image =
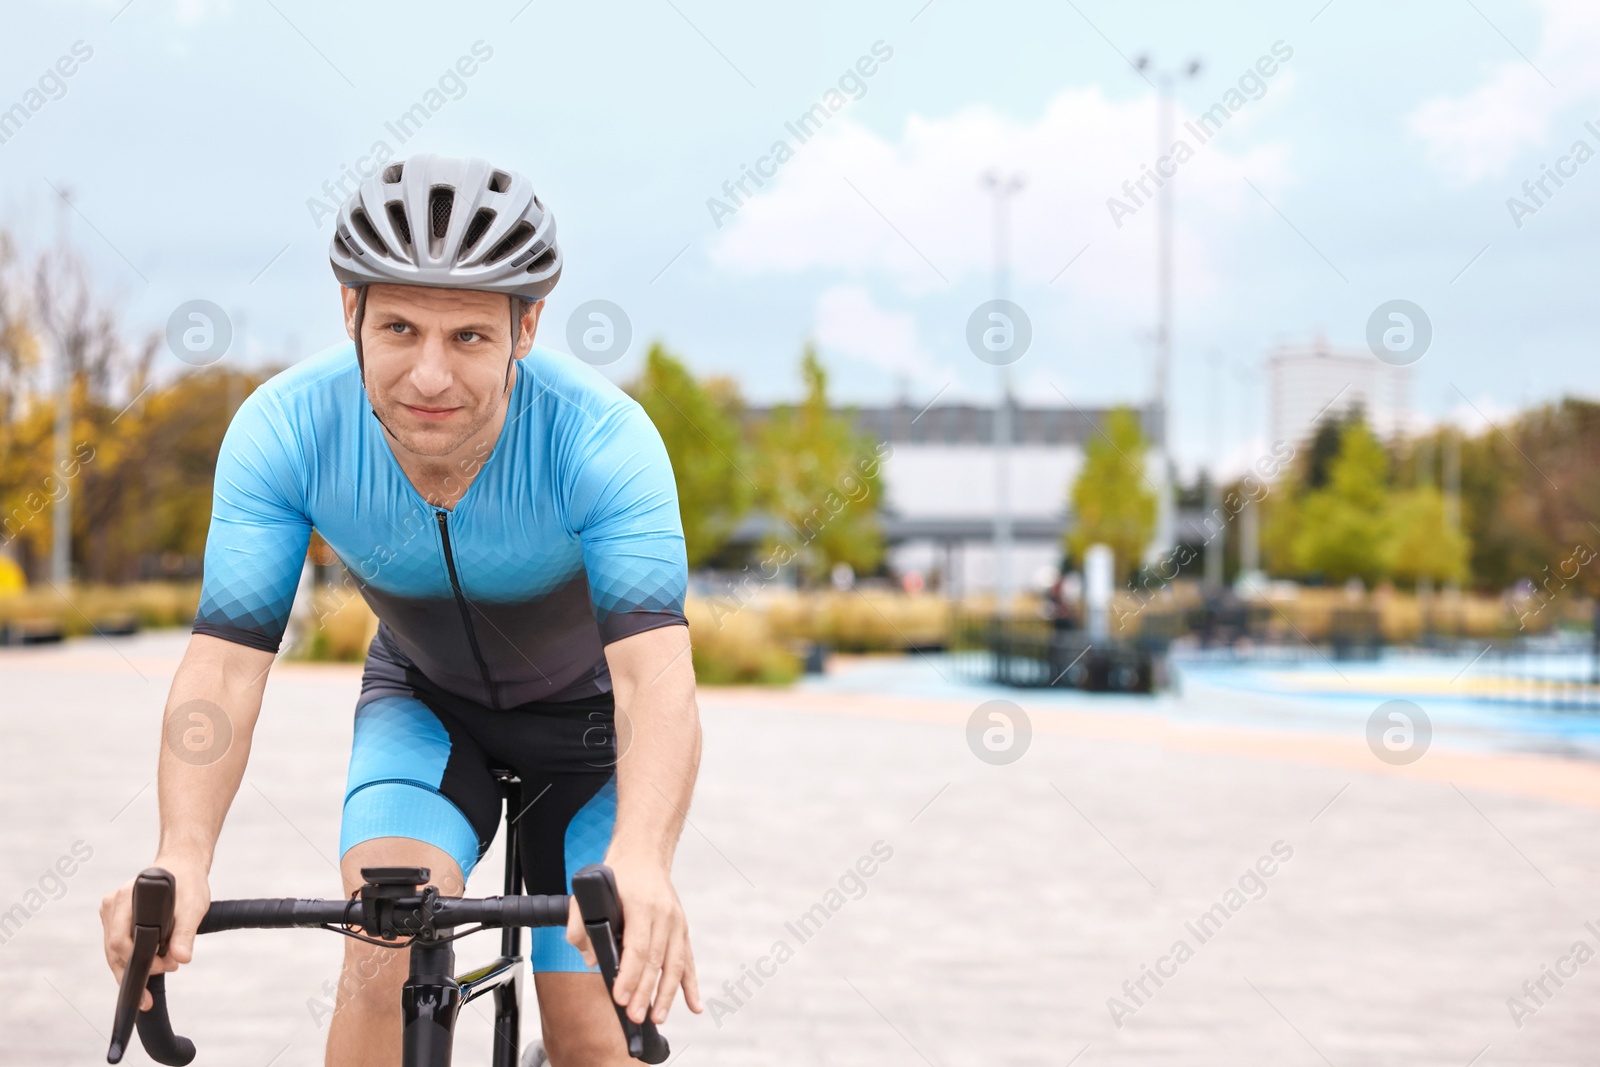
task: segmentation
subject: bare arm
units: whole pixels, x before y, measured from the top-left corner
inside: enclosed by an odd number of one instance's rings
[[[194,635],[176,672],[166,705],[158,764],[160,838],[154,864],[173,872],[177,886],[176,920],[168,955],[157,959],[153,970],[159,974],[191,961],[195,931],[209,904],[208,877],[217,838],[243,776],[273,654],[205,635]],[[119,980],[131,950],[131,880],[103,898],[101,908],[106,957]],[[151,1003],[146,992],[144,1008]]]
[[[616,875],[625,921],[625,945],[614,994],[635,1021],[641,1021],[654,1003],[653,1019],[663,1022],[680,987],[691,1011],[702,1011],[686,918],[671,881],[671,867],[698,771],[701,737],[687,627],[665,626],[627,637],[605,647],[617,704],[618,805],[615,829],[606,860]],[[568,933],[592,965],[593,956],[575,912]]]

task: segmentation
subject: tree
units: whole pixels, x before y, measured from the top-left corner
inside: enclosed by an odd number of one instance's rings
[[[697,382],[686,366],[658,342],[650,346],[641,378],[629,388],[660,432],[674,471],[689,565],[694,568],[712,556],[724,545],[753,501],[754,485],[741,468],[749,469],[741,438],[739,398],[731,383],[714,381],[704,384]]]
[[[1069,493],[1075,520],[1065,539],[1067,550],[1074,559],[1083,559],[1085,550],[1092,544],[1104,543],[1112,549],[1119,582],[1131,577],[1153,535],[1157,513],[1157,497],[1145,477],[1145,456],[1147,447],[1137,415],[1129,408],[1115,409],[1087,444],[1084,464]]]
[[[1464,531],[1448,523],[1444,495],[1433,485],[1423,485],[1396,495],[1391,505],[1390,514],[1392,541],[1389,547],[1390,568],[1394,577],[1414,583],[1426,579],[1435,583],[1462,582],[1467,578],[1471,545]]]
[[[1350,422],[1342,429],[1337,455],[1329,465],[1327,485],[1306,494],[1301,507],[1300,529],[1294,543],[1295,562],[1300,571],[1320,575],[1333,582],[1342,582],[1354,577],[1370,583],[1386,575],[1389,566],[1388,457],[1379,440],[1360,422]]]
[[[779,528],[769,536],[765,552],[782,566],[793,558],[807,579],[821,578],[837,563],[846,563],[858,572],[875,570],[883,558],[883,539],[877,513],[882,504],[881,447],[855,429],[849,417],[831,412],[826,394],[827,374],[810,345],[805,347],[801,367],[806,396],[798,406],[780,405],[757,433],[757,478],[760,504],[776,521]]]

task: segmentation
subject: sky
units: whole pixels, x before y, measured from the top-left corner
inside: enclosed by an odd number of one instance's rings
[[[598,298],[621,306],[633,328],[632,348],[604,373],[624,382],[660,340],[699,373],[732,375],[758,403],[794,397],[802,346],[815,342],[839,398],[860,403],[989,400],[1000,374],[968,347],[968,319],[1002,287],[1032,323],[1032,344],[1007,373],[1024,403],[1142,403],[1151,393],[1156,311],[1156,205],[1131,185],[1158,162],[1156,72],[1174,70],[1180,163],[1175,164],[1172,437],[1180,461],[1244,465],[1267,450],[1263,360],[1274,345],[1314,339],[1359,349],[1378,305],[1403,298],[1424,309],[1433,340],[1413,371],[1418,421],[1451,419],[1475,431],[1560,395],[1595,396],[1593,285],[1600,168],[1575,142],[1600,152],[1600,5],[1576,0],[1245,0],[1230,3],[956,0],[746,5],[707,0],[314,3],[309,0],[62,0],[8,10],[0,43],[0,108],[37,105],[0,145],[0,227],[37,249],[64,223],[133,332],[161,331],[179,304],[210,299],[232,319],[234,365],[293,362],[344,338],[326,253],[338,183],[383,155],[472,154],[527,174],[556,218],[567,267],[541,325],[540,342],[564,350],[573,309]],[[986,172],[1023,179],[1009,203],[1009,273],[996,277],[995,202],[982,183]],[[1197,137],[1188,126],[1219,104],[1224,121]]]

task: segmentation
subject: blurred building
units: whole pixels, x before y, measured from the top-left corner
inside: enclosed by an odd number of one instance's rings
[[[1267,355],[1269,437],[1272,442],[1284,441],[1297,445],[1309,438],[1318,420],[1332,416],[1342,417],[1358,407],[1364,411],[1367,424],[1381,437],[1388,438],[1403,430],[1408,413],[1411,369],[1381,362],[1368,349],[1335,349],[1319,338],[1306,345],[1281,345]]]
[[[956,595],[992,590],[996,583],[994,527],[999,498],[995,444],[996,407],[958,404],[922,408],[903,402],[890,406],[849,409],[861,433],[892,446],[882,474],[886,497],[883,515],[891,568],[898,574],[919,573],[931,584]],[[1063,536],[1071,521],[1067,495],[1082,465],[1086,444],[1110,413],[1109,408],[1014,406],[1008,478],[1013,534],[1011,587],[1019,592],[1049,584],[1061,561]],[[1141,412],[1146,436],[1153,443],[1146,457],[1150,480],[1160,485],[1167,465],[1160,447],[1159,409],[1149,408]],[[765,420],[771,409],[754,407],[747,414],[752,421]]]

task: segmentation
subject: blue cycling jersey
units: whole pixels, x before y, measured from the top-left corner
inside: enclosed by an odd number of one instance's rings
[[[347,341],[272,378],[247,399],[231,422],[219,456],[196,632],[274,652],[279,649],[313,527],[340,558],[381,623],[372,653],[401,672],[415,669],[439,688],[491,707],[580,699],[611,689],[602,648],[610,642],[662,625],[682,624],[687,568],[674,477],[659,435],[639,405],[591,368],[568,356],[537,348],[518,362],[505,425],[460,501],[449,511],[428,504],[407,479],[365,397],[352,344]]]

